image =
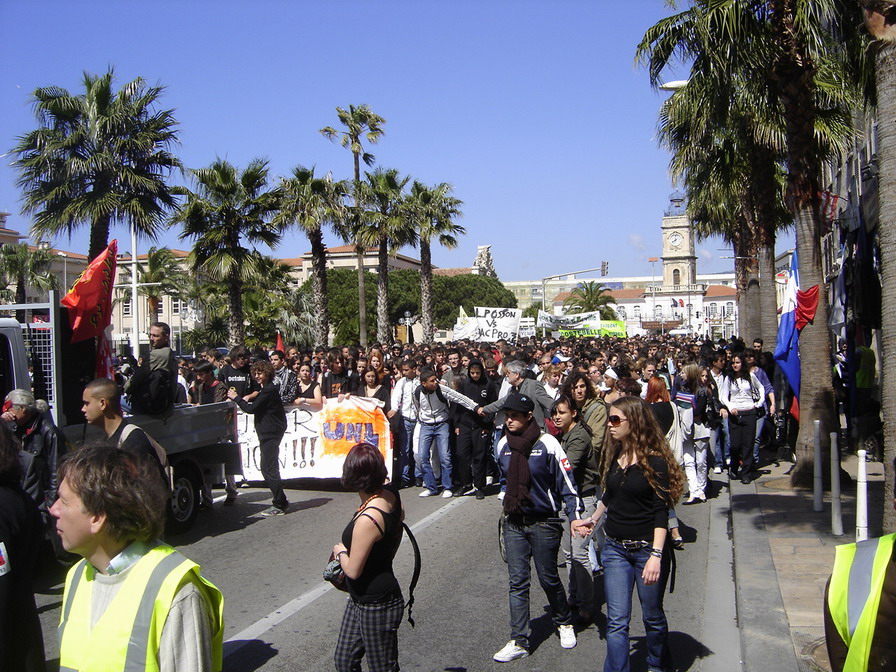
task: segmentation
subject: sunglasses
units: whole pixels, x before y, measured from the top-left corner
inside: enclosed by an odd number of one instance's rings
[[[618,415],[610,415],[608,418],[608,422],[610,426],[614,427],[618,427],[621,423],[627,421],[627,418],[623,418]]]

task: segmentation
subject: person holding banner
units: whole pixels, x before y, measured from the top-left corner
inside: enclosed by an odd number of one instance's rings
[[[270,362],[261,359],[251,365],[251,372],[255,381],[261,389],[253,401],[247,401],[238,395],[235,389],[228,390],[228,398],[234,401],[241,410],[254,415],[255,429],[258,437],[261,460],[261,471],[266,483],[272,493],[272,506],[261,513],[265,517],[285,515],[289,504],[281,483],[279,457],[280,444],[287,427],[287,419],[278,388],[273,383],[274,369]]]

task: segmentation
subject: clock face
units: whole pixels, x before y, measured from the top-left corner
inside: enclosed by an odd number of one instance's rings
[[[677,232],[673,232],[669,237],[669,243],[672,248],[676,248],[680,247],[681,243],[683,242],[683,238],[681,234]]]

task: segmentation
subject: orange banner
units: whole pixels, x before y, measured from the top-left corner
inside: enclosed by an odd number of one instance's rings
[[[368,443],[378,448],[385,458],[387,457],[389,430],[388,422],[381,408],[369,399],[358,397],[350,397],[341,401],[329,399],[320,413],[320,435],[323,446],[323,454],[344,457],[356,443]]]

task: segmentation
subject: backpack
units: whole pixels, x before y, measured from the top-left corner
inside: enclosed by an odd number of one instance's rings
[[[413,399],[416,410],[419,415],[420,407],[420,397],[422,393],[422,385],[415,388],[413,395]],[[449,403],[445,397],[439,385],[435,388],[435,393],[438,399],[448,407]]]
[[[136,425],[127,423],[122,431],[118,446],[120,448],[129,435],[135,430],[139,429],[143,431],[149,442],[155,451],[157,457],[164,470],[165,476],[165,481],[169,491],[173,491],[174,487],[173,470],[168,459],[165,449],[146,432]]]
[[[166,369],[156,369],[149,372],[146,378],[133,389],[130,394],[130,402],[135,412],[144,414],[155,415],[162,415],[174,405],[174,390],[170,372]]]

